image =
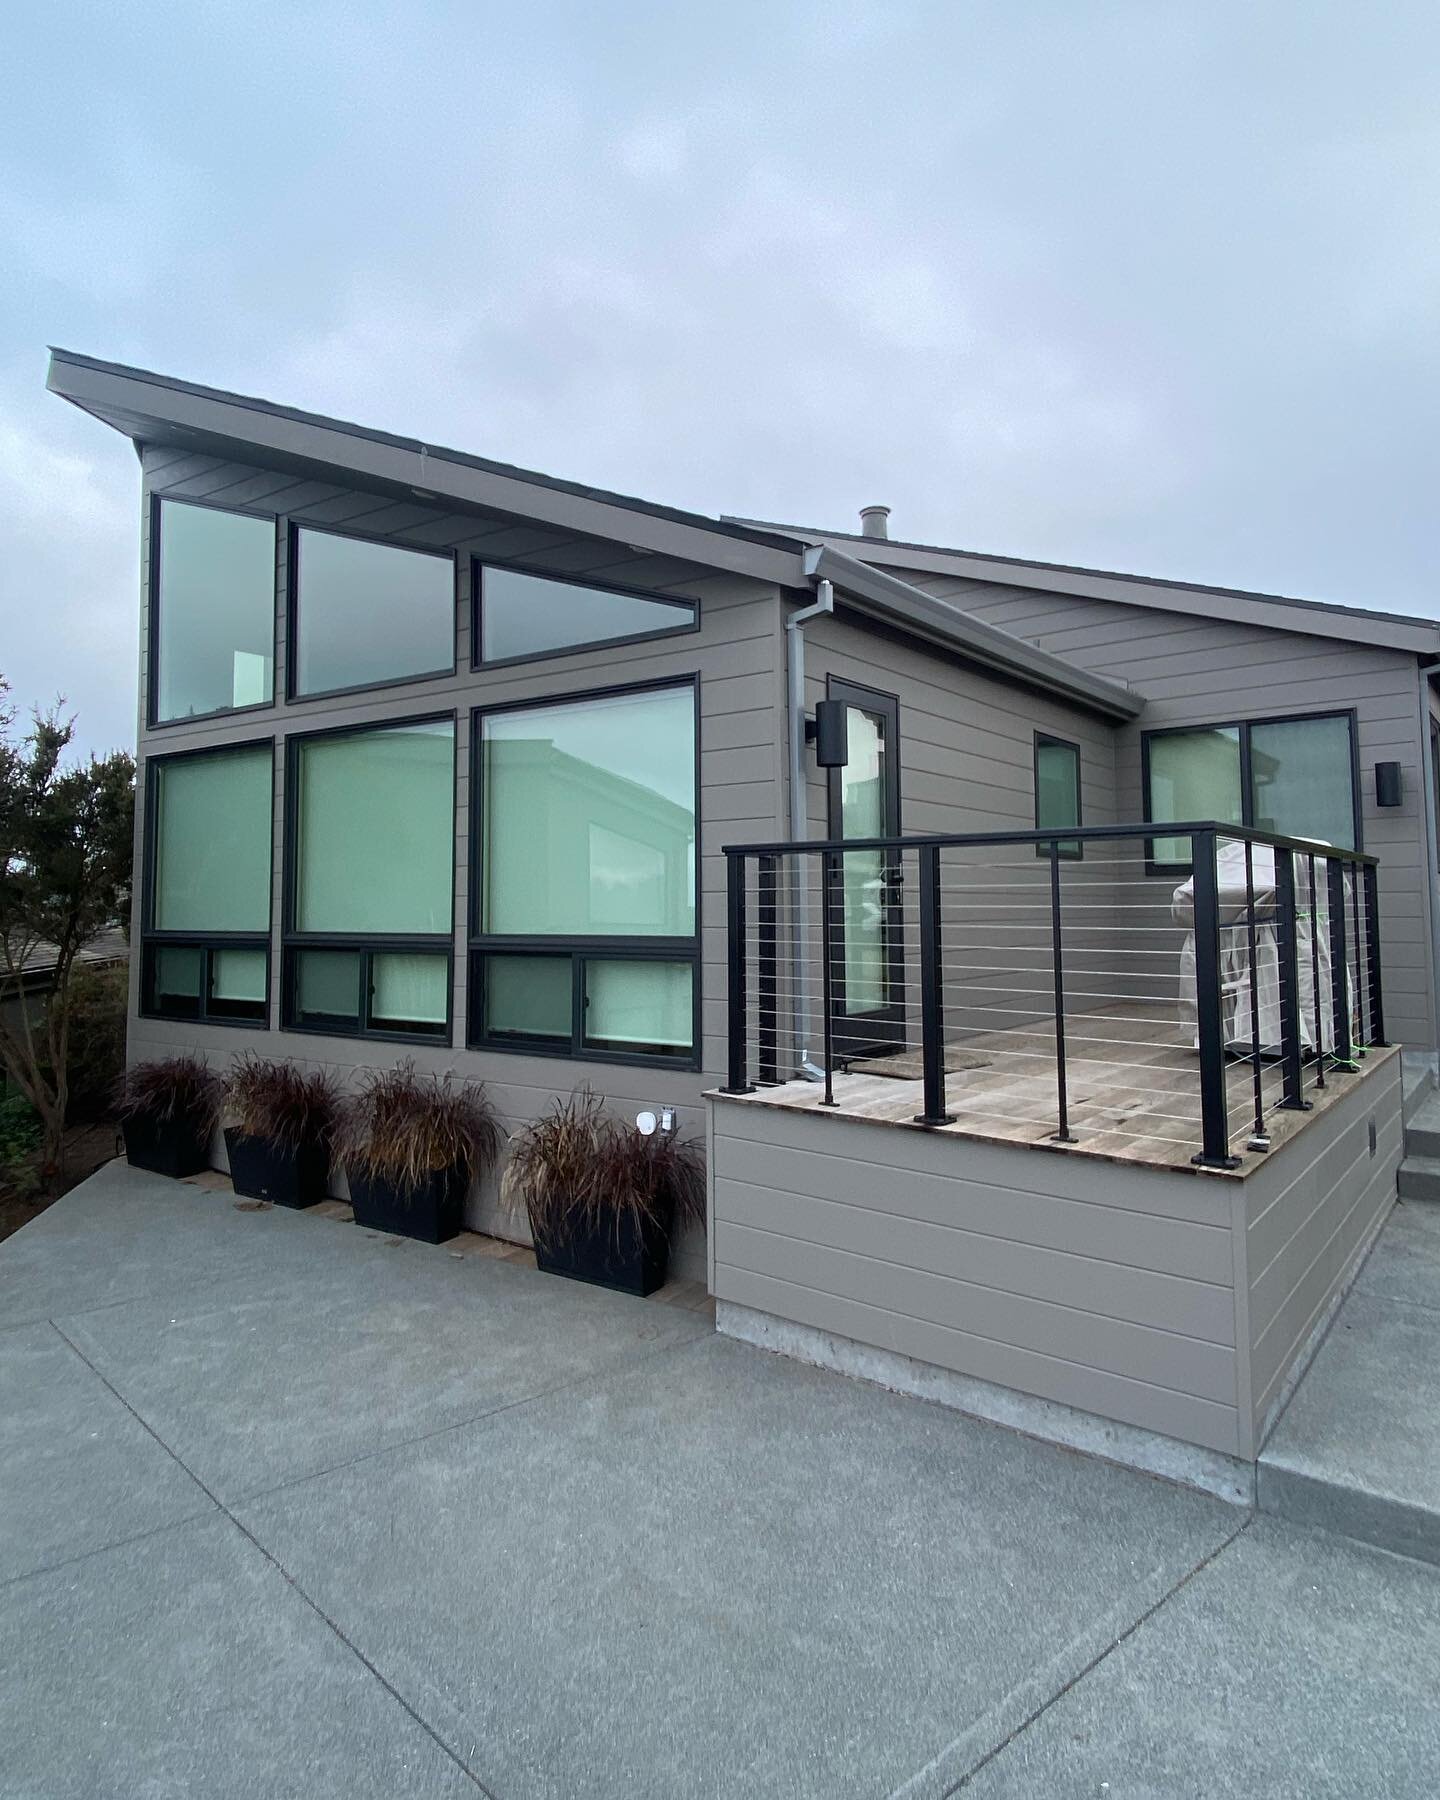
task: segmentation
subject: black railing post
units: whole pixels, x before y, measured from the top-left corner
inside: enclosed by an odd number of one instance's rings
[[[1291,1110],[1310,1110],[1310,1103],[1303,1098],[1302,1050],[1298,983],[1299,965],[1294,852],[1276,849],[1275,853],[1282,1084],[1283,1092],[1281,1107]]]
[[[1346,1065],[1353,1060],[1350,1008],[1344,865],[1338,858],[1332,857],[1327,860],[1327,873],[1332,1009],[1337,1059]]]
[[[1354,981],[1353,985],[1355,1021],[1358,1032],[1358,1041],[1355,1046],[1356,1057],[1364,1057],[1368,1037],[1365,985],[1361,977],[1363,947],[1360,907],[1360,865],[1347,863],[1351,909],[1351,939],[1354,957]]]
[[[945,1109],[946,1092],[943,995],[943,964],[940,895],[940,849],[934,844],[918,849],[922,1059],[924,1090],[924,1111],[915,1117],[915,1123],[937,1127],[953,1123],[953,1117]]]
[[[1230,1157],[1221,981],[1221,951],[1216,832],[1208,829],[1192,835],[1196,1000],[1199,1048],[1202,1149],[1192,1160],[1199,1165],[1228,1168],[1236,1165]]]
[[[779,878],[779,860],[773,853],[757,857],[757,979],[758,1023],[757,1028],[758,1076],[760,1081],[773,1083],[778,1080],[778,969],[777,888]]]
[[[1370,1004],[1370,1042],[1376,1047],[1385,1047],[1387,1043],[1384,1018],[1379,923],[1378,868],[1373,863],[1363,867],[1366,921],[1366,947]]]
[[[728,1049],[727,1094],[752,1093],[753,1087],[747,1082],[746,1019],[747,1002],[745,860],[743,851],[727,852]]]
[[[822,1104],[832,1107],[836,1104],[833,1093],[834,1036],[834,988],[833,959],[835,932],[834,888],[843,877],[840,852],[824,851],[821,855],[821,922],[824,1094]]]
[[[1059,840],[1052,840],[1049,847],[1054,1023],[1056,1052],[1057,1114],[1058,1128],[1053,1140],[1070,1144],[1076,1141],[1069,1130],[1068,1111],[1068,1072],[1065,1035],[1065,1009]]]
[[[1320,940],[1320,922],[1316,859],[1311,853],[1307,858],[1308,870],[1313,1027],[1315,1038],[1314,1052],[1316,1073],[1315,1087],[1321,1091],[1325,1086],[1324,1010],[1321,988],[1319,946]]]
[[[1267,1151],[1270,1146],[1264,1118],[1262,1055],[1258,985],[1258,931],[1256,917],[1253,844],[1248,838],[1244,844],[1246,891],[1246,931],[1247,935],[1249,1004],[1251,1035],[1252,1090],[1254,1109],[1254,1128],[1247,1147],[1253,1151]]]

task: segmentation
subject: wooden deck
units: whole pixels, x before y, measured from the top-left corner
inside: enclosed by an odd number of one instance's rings
[[[964,1062],[986,1057],[985,1063],[946,1074],[946,1107],[955,1122],[938,1129],[915,1124],[923,1105],[922,1081],[864,1072],[836,1072],[833,1082],[835,1107],[824,1107],[822,1084],[797,1080],[730,1098],[742,1104],[802,1110],[1001,1144],[1014,1144],[1153,1167],[1190,1170],[1201,1143],[1198,1057],[1172,1006],[1130,1004],[1073,1016],[1067,1023],[1066,1051],[1069,1127],[1074,1143],[1057,1143],[1057,1083],[1054,1027],[988,1032],[963,1039]],[[1315,1089],[1315,1069],[1305,1065],[1305,1097],[1315,1105],[1311,1112],[1277,1110],[1281,1087],[1278,1067],[1263,1065],[1262,1091],[1272,1149],[1296,1134],[1331,1103],[1398,1050],[1371,1050],[1360,1064],[1361,1074],[1327,1073],[1325,1089]],[[1246,1150],[1254,1119],[1253,1070],[1248,1062],[1232,1061],[1226,1070],[1231,1153],[1240,1159],[1235,1171],[1202,1171],[1244,1176],[1265,1153]]]

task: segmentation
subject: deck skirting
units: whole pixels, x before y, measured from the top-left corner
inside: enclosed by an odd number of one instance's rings
[[[710,1258],[721,1330],[1245,1502],[1259,1442],[1392,1205],[1403,1140],[1399,1054],[1371,1051],[1360,1073],[1333,1075],[1321,1108],[1299,1115],[1269,1155],[1247,1155],[1238,1171],[1211,1173],[1009,1143],[748,1097],[713,1096],[710,1123]]]

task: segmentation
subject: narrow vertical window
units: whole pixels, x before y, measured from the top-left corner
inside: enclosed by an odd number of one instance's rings
[[[1060,827],[1079,827],[1082,823],[1081,798],[1081,760],[1079,746],[1074,742],[1036,733],[1034,752],[1035,798],[1035,824],[1038,831]],[[1079,839],[1064,839],[1058,843],[1058,855],[1078,861],[1083,855],[1083,842]],[[1037,845],[1037,854],[1050,855],[1050,845]]]

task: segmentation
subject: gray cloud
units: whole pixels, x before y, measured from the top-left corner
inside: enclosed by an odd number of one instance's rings
[[[9,24],[12,104],[0,135],[0,665],[26,701],[66,691],[96,746],[133,734],[137,485],[130,448],[43,393],[43,345],[51,340],[689,507],[848,526],[862,502],[885,499],[903,536],[1431,613],[1439,256],[1433,222],[1440,144],[1433,108],[1440,14],[1399,0],[1374,17],[1342,4],[737,5],[701,14],[668,6],[151,4],[141,11],[62,3]]]

